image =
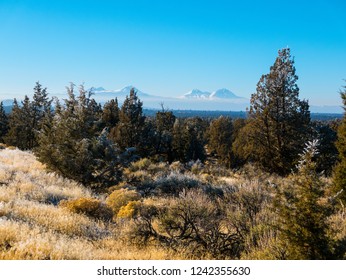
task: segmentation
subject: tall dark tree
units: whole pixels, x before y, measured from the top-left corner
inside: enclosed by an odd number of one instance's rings
[[[37,146],[37,134],[38,134],[42,124],[43,118],[52,116],[51,103],[53,102],[48,97],[47,88],[42,88],[41,84],[37,82],[34,88],[33,102],[26,95],[20,107],[15,100],[12,111],[10,115],[9,126],[9,132],[5,140],[9,144],[25,150],[32,149]]]
[[[199,160],[204,161],[206,157],[206,153],[205,148],[206,140],[205,133],[207,128],[205,123],[200,117],[195,117],[182,120],[177,119],[174,125],[173,130],[173,149],[176,159],[183,162],[187,162],[193,160]]]
[[[163,158],[161,159],[169,162],[172,162],[173,158],[173,129],[176,118],[172,111],[166,111],[163,107],[161,111],[156,112],[155,125],[155,154]]]
[[[102,125],[107,128],[110,129],[114,127],[118,124],[119,120],[119,109],[117,97],[116,99],[112,99],[104,104],[102,114]]]
[[[4,138],[6,135],[8,131],[8,117],[5,111],[3,106],[3,102],[0,102],[0,143],[3,142],[4,142]]]
[[[214,153],[217,157],[220,163],[225,165],[230,168],[232,165],[234,156],[232,151],[233,137],[233,124],[231,118],[229,117],[220,116],[220,117],[212,121],[209,128],[208,135],[209,136],[208,143],[208,147],[211,153]]]
[[[288,174],[295,166],[299,153],[302,149],[307,138],[309,128],[310,118],[309,106],[307,101],[299,99],[299,89],[297,85],[298,77],[294,65],[294,61],[291,57],[289,48],[280,50],[274,64],[270,69],[269,74],[263,75],[257,85],[257,92],[251,95],[249,115],[249,122],[246,129],[248,133],[250,147],[248,149],[253,159],[262,165],[262,167],[271,172],[276,172],[280,174]]]
[[[337,134],[338,138],[336,144],[339,154],[339,162],[336,166],[334,172],[334,186],[335,192],[340,193],[340,197],[345,205],[346,201],[346,86],[344,86],[342,91],[340,92],[342,100],[344,107],[344,115],[341,123],[339,126]]]
[[[31,103],[32,116],[31,117],[31,125],[30,130],[31,128],[33,136],[31,139],[30,147],[31,149],[37,146],[37,135],[42,126],[43,120],[45,118],[52,118],[52,107],[51,109],[52,100],[48,96],[47,88],[43,88],[39,82],[36,82],[34,89],[33,101]]]
[[[119,115],[119,121],[115,128],[113,128],[110,134],[111,140],[118,144],[121,149],[124,150],[127,148],[136,148],[140,152],[141,148],[141,144],[143,140],[143,132],[145,121],[145,117],[142,111],[142,102],[140,101],[134,88],[132,88],[129,96],[127,96],[120,110]]]
[[[33,140],[35,136],[32,127],[32,118],[33,114],[32,105],[28,96],[25,96],[24,101],[22,101],[22,106],[19,106],[15,98],[12,110],[9,117],[9,130],[4,140],[5,140],[6,144],[10,145],[15,146],[23,150],[27,150],[32,148]]]

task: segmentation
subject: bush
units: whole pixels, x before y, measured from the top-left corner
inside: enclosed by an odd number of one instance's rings
[[[66,201],[68,200],[62,200],[59,204],[59,206],[66,208],[70,211],[74,213],[84,214],[85,215],[94,218],[108,221],[112,219],[113,215],[113,212],[111,208],[106,205],[105,205],[99,200],[91,198],[77,198],[79,199],[72,200]]]
[[[132,163],[131,164],[128,169],[130,170],[128,171],[134,172],[140,170],[144,170],[148,169],[148,167],[152,164],[151,160],[147,158],[144,158]]]
[[[116,215],[117,215],[122,206],[126,206],[129,202],[134,201],[139,201],[141,198],[140,194],[133,190],[123,189],[113,191],[106,199],[106,204],[111,208],[115,216]]]
[[[138,244],[143,241],[142,246],[151,241],[155,241],[165,247],[168,247],[176,251],[183,252],[189,258],[234,258],[239,257],[238,237],[234,234],[227,232],[224,227],[225,217],[222,211],[220,211],[217,200],[212,200],[204,193],[200,190],[192,190],[190,191],[182,192],[178,198],[164,199],[164,205],[156,204],[155,206],[151,205],[144,205],[144,207],[140,207],[140,215],[136,222],[136,227],[133,228],[133,235]]]
[[[140,206],[141,206],[141,202],[139,201],[131,201],[126,205],[121,207],[117,215],[118,218],[133,218],[138,215]]]

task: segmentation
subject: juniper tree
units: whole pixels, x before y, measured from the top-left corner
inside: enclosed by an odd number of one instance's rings
[[[233,139],[233,124],[231,118],[222,116],[219,117],[219,118],[212,121],[209,128],[208,135],[209,136],[208,143],[208,147],[211,153],[215,153],[219,161],[219,162],[227,166],[227,167],[231,167],[234,157],[232,149]]]
[[[4,142],[4,138],[6,135],[8,131],[8,117],[5,111],[3,106],[3,102],[0,102],[0,142]]]
[[[337,162],[338,156],[338,151],[336,147],[337,133],[336,129],[333,127],[333,123],[317,121],[312,123],[313,137],[319,140],[319,156],[317,162],[317,171],[322,172],[327,176],[331,176],[333,168]]]
[[[206,157],[205,147],[206,141],[205,133],[206,129],[206,124],[200,117],[195,117],[182,120],[177,119],[174,125],[173,130],[173,150],[177,160],[179,160],[183,162],[187,162],[193,160],[199,160],[204,161]]]
[[[329,203],[323,200],[326,188],[326,184],[321,178],[320,174],[316,171],[317,165],[316,158],[318,154],[318,141],[314,140],[307,144],[297,166],[297,174],[291,175],[290,180],[287,184],[279,188],[277,195],[274,201],[274,205],[279,215],[279,227],[281,240],[286,246],[287,259],[328,259],[333,257],[331,252],[330,243],[327,233],[327,219],[332,213]]]
[[[32,116],[31,117],[31,125],[30,130],[31,128],[33,136],[31,139],[31,144],[30,142],[31,149],[37,146],[37,134],[41,128],[42,127],[42,123],[44,118],[51,118],[52,116],[52,110],[51,106],[52,102],[52,99],[48,98],[48,95],[47,88],[42,88],[42,85],[38,82],[37,81],[34,90],[33,100],[31,103]]]
[[[166,161],[172,162],[173,158],[173,149],[172,145],[173,141],[173,129],[176,118],[173,113],[174,112],[163,110],[156,113],[155,122],[155,154],[161,156]]]
[[[333,177],[334,181],[334,189],[336,193],[340,193],[339,197],[345,205],[346,201],[346,86],[344,86],[342,91],[340,92],[342,100],[344,107],[344,115],[341,123],[338,128],[337,134],[338,138],[336,144],[339,154],[339,162],[334,169],[334,173]]]
[[[33,112],[31,103],[29,97],[25,96],[24,100],[21,102],[23,106],[19,106],[16,98],[14,101],[12,110],[9,117],[9,130],[7,134],[4,139],[6,144],[18,147],[19,149],[26,150],[31,149],[32,147],[33,140],[35,136],[32,127],[32,120]]]
[[[42,88],[41,84],[37,82],[34,88],[33,100],[31,101],[28,96],[25,96],[21,106],[18,105],[17,101],[15,101],[12,111],[10,115],[9,124],[9,131],[6,140],[8,144],[12,145],[24,150],[31,149],[37,146],[37,134],[41,127],[42,121],[44,117],[51,117],[52,114],[51,107],[52,100],[48,98],[47,88]]]
[[[118,124],[119,120],[119,109],[117,97],[116,99],[112,99],[104,104],[102,112],[102,116],[101,118],[103,127],[108,127],[106,128],[110,129],[114,127]]]
[[[101,190],[117,182],[120,175],[120,155],[117,148],[107,137],[107,131],[99,131],[98,123],[101,116],[100,108],[95,101],[91,99],[90,93],[85,90],[82,85],[79,89],[79,95],[75,96],[75,87],[72,83],[67,89],[69,98],[65,100],[65,106],[59,105],[52,120],[45,121],[39,136],[39,147],[34,151],[40,161],[46,164],[48,168],[63,175],[68,178],[73,179],[85,185]]]
[[[119,115],[119,121],[117,125],[111,130],[110,135],[111,140],[118,144],[121,149],[123,150],[134,147],[140,152],[143,139],[143,131],[145,122],[145,118],[142,111],[142,102],[140,101],[134,88],[132,88],[129,96],[127,96],[120,110]]]
[[[299,99],[299,89],[297,85],[298,77],[294,65],[294,61],[291,57],[289,48],[280,50],[274,64],[270,69],[269,73],[262,76],[257,85],[256,93],[252,94],[250,102],[249,117],[249,122],[245,129],[249,142],[248,150],[255,161],[259,162],[262,167],[269,171],[281,174],[288,174],[295,165],[299,152],[303,147],[307,136],[310,120],[309,106],[307,101]]]

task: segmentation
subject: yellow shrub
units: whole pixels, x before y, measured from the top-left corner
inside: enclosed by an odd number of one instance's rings
[[[140,201],[131,201],[126,205],[121,207],[119,211],[118,212],[117,217],[120,218],[132,218],[136,216],[137,216],[141,203]]]
[[[62,207],[68,208],[67,209],[74,213],[81,213],[86,215],[90,217],[96,218],[104,220],[109,220],[113,217],[113,213],[112,209],[105,205],[99,200],[91,198],[86,198],[82,197],[74,200],[68,200],[70,201],[63,200],[58,204]]]
[[[126,205],[131,201],[137,201],[141,199],[141,196],[135,191],[134,190],[120,189],[121,190],[116,190],[111,193],[106,200],[106,204],[112,209],[115,215],[118,214],[119,211],[121,207]]]

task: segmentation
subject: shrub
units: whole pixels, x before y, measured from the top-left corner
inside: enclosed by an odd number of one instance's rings
[[[191,176],[184,175],[177,173],[172,173],[167,176],[162,177],[158,178],[155,182],[155,192],[158,194],[164,194],[177,195],[185,189],[187,190],[190,189],[197,188],[200,184],[200,182],[195,178]]]
[[[133,201],[137,201],[141,199],[141,198],[140,194],[133,190],[123,189],[113,191],[106,199],[106,204],[110,207],[115,215],[117,215],[122,206],[126,206],[129,202]]]
[[[112,219],[113,215],[113,212],[111,208],[106,205],[105,205],[99,200],[91,198],[86,198],[82,197],[84,198],[80,198],[73,200],[63,200],[58,204],[62,207],[66,208],[70,211],[74,213],[76,213],[85,214],[85,215],[93,218],[100,219],[108,221]]]
[[[194,175],[198,175],[202,173],[204,168],[204,167],[203,163],[199,160],[195,161],[196,162],[192,161],[187,164],[190,166],[191,166],[191,173],[196,174]]]
[[[139,201],[130,201],[129,203],[124,206],[122,206],[118,212],[117,217],[120,218],[133,218],[138,215],[140,206],[141,206],[141,202]]]
[[[175,161],[170,164],[170,169],[177,172],[181,172],[185,171],[185,167],[184,166],[180,161]]]
[[[133,172],[140,170],[144,170],[148,169],[148,167],[152,164],[151,160],[147,158],[144,158],[130,164],[129,169],[132,173]]]
[[[140,208],[140,214],[139,218],[135,220],[136,225],[133,229],[133,235],[138,244],[144,245],[152,241],[156,241],[164,247],[168,247],[176,251],[183,252],[189,258],[225,258],[232,257],[234,258],[239,256],[238,243],[239,245],[238,237],[224,229],[224,215],[218,206],[217,200],[212,200],[204,193],[200,190],[193,190],[182,192],[178,198],[164,199],[164,205],[157,203],[154,205],[145,205]]]

